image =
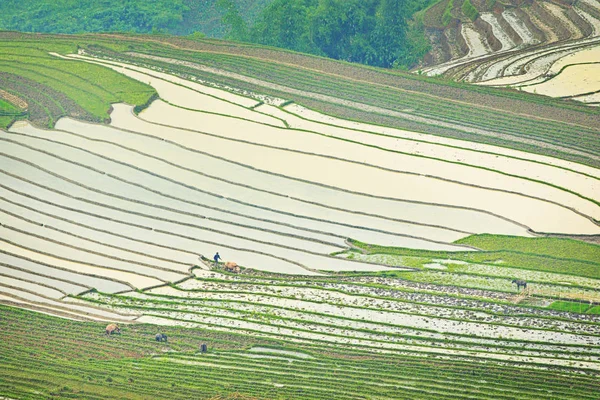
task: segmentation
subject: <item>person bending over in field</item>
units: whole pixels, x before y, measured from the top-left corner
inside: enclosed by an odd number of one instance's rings
[[[213,258],[216,266],[217,264],[218,266],[218,262],[221,258],[218,252],[214,255],[214,257]]]

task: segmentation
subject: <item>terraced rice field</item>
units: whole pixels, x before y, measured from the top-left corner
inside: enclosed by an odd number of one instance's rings
[[[223,69],[212,59],[188,59],[185,53],[127,54],[91,46],[87,51],[52,51],[56,65],[87,65],[142,91],[146,84],[157,94],[149,99],[111,102],[110,120],[102,124],[66,113],[50,126],[16,119],[0,138],[0,321],[6,339],[0,345],[5,372],[0,379],[0,397],[116,398],[124,392],[134,398],[160,397],[167,389],[171,398],[446,398],[557,398],[596,399],[600,366],[600,245],[600,171],[595,167],[594,125],[582,129],[592,145],[579,144],[587,162],[552,155],[542,146],[535,152],[389,125],[349,117],[310,105],[329,103],[341,107],[359,104],[353,97],[335,99],[312,79],[304,95],[317,103],[288,101],[287,95],[300,96],[293,81],[272,82],[250,71],[259,61],[233,69],[239,59],[223,57]],[[540,131],[553,130],[571,135],[564,120],[530,122]],[[243,267],[237,275],[211,259],[215,252]],[[362,112],[376,114],[384,106],[365,94]],[[422,106],[419,112],[402,110],[414,125],[429,117]],[[109,321],[121,324],[123,334],[106,337],[103,329]],[[518,290],[511,280],[526,279],[527,290]],[[158,330],[168,334],[168,343],[153,340]],[[450,123],[468,127],[459,114]],[[208,353],[198,352],[201,343],[209,344]],[[471,129],[483,129],[482,121],[474,121]],[[396,90],[381,83],[382,94]]]
[[[450,78],[495,87],[511,87],[532,93],[581,101],[589,105],[596,105],[597,99],[593,96],[600,90],[597,67],[600,60],[596,54],[600,44],[600,4],[595,1],[577,1],[570,5],[557,2],[539,1],[524,3],[510,1],[491,9],[484,4],[478,5],[480,13],[475,23],[459,18],[456,22],[462,27],[459,33],[462,37],[447,43],[435,51],[449,54],[432,56],[434,65],[420,67],[419,71],[428,75],[443,75]],[[464,43],[462,50],[451,50],[456,44]],[[451,53],[456,56],[449,59]],[[450,33],[451,28],[445,30]]]
[[[53,388],[49,394],[55,397],[101,398],[116,398],[127,392],[129,396],[145,397],[159,395],[168,387],[170,398],[301,398],[318,399],[330,396],[343,399],[371,397],[392,398],[459,398],[463,397],[524,398],[554,397],[592,399],[596,381],[592,376],[561,374],[543,368],[531,370],[503,364],[492,365],[468,357],[435,359],[408,354],[374,353],[364,349],[349,350],[339,346],[316,342],[310,345],[290,344],[268,339],[249,339],[247,335],[220,333],[216,330],[193,330],[174,327],[170,328],[172,343],[160,344],[148,341],[153,327],[149,325],[133,325],[125,331],[122,337],[107,339],[95,333],[103,326],[54,318],[2,306],[3,323],[10,328],[10,346],[6,340],[0,344],[6,362],[22,359],[20,353],[32,348],[24,339],[23,323],[32,328],[28,337],[36,343],[45,343],[36,347],[36,358],[31,358],[18,369],[9,366],[5,367],[1,387],[4,394],[13,398],[33,398],[47,392],[48,384]],[[201,342],[211,342],[209,353],[198,353],[194,350]],[[70,375],[61,367],[68,356]],[[515,379],[526,386],[518,389],[511,384]],[[39,332],[53,332],[52,340]],[[36,366],[41,360],[47,366],[41,370]],[[72,344],[75,337],[79,338],[77,345]]]

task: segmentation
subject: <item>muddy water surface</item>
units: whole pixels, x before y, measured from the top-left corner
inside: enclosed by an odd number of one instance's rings
[[[599,91],[600,89],[600,63],[594,64],[572,65],[567,67],[559,74],[555,77],[545,82],[535,85],[522,87],[524,91],[555,97],[574,96]]]

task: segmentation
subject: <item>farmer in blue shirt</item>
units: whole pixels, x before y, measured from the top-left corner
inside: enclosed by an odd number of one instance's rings
[[[214,257],[213,258],[215,262],[215,266],[216,265],[218,264],[218,260],[221,259],[221,258],[218,252],[214,255]]]

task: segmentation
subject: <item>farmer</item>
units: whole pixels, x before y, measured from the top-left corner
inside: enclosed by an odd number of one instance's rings
[[[215,266],[216,265],[218,264],[218,260],[221,259],[221,258],[218,252],[214,255],[214,257],[213,258],[215,262]]]

